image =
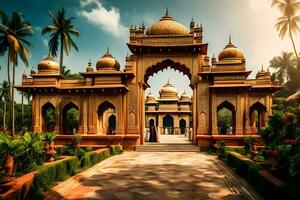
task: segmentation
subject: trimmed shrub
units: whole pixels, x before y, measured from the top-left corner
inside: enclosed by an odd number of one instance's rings
[[[110,154],[113,155],[119,154],[123,152],[123,149],[122,151],[121,146],[116,146],[112,145],[111,147],[110,145]]]
[[[49,190],[50,188],[58,182],[66,179],[66,178],[92,166],[97,163],[109,157],[111,151],[115,154],[122,152],[120,147],[114,147],[113,150],[109,149],[99,152],[96,151],[92,152],[87,152],[82,159],[80,163],[79,159],[75,155],[67,159],[60,161],[55,162],[47,166],[41,168],[35,176],[32,185],[30,189],[30,199],[39,199],[42,193]]]

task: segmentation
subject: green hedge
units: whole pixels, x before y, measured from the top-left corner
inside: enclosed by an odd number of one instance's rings
[[[224,161],[238,174],[245,178],[265,199],[299,199],[300,188],[296,186],[285,183],[284,187],[277,187],[269,180],[260,174],[260,171],[264,170],[264,168],[256,164],[256,163],[242,155],[236,152],[229,151],[225,151],[224,157],[225,157]]]
[[[86,169],[94,165],[95,164],[100,162],[113,155],[121,153],[122,151],[120,146],[113,146],[109,149],[99,152],[95,151],[91,152],[87,152],[81,161],[75,156],[73,156],[65,160],[55,162],[47,166],[41,168],[35,176],[32,184],[30,190],[30,199],[42,199],[42,193],[47,191],[53,187],[57,182],[62,181],[73,175]]]

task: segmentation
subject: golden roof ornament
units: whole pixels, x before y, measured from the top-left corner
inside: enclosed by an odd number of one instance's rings
[[[226,60],[237,60],[244,61],[244,55],[242,51],[235,46],[232,42],[231,35],[229,35],[229,39],[228,43],[225,47],[219,54],[218,59],[219,57],[219,61]]]

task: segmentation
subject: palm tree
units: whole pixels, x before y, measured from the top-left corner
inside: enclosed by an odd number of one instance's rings
[[[8,45],[4,48],[6,48],[8,52],[8,72],[9,74],[10,68],[10,62],[13,66],[13,73],[12,84],[10,84],[10,75],[8,74],[8,82],[11,89],[11,124],[12,122],[11,131],[12,136],[14,136],[14,131],[15,124],[14,120],[15,116],[14,109],[14,97],[15,75],[15,69],[18,64],[18,58],[20,57],[23,62],[27,67],[29,63],[27,58],[31,56],[28,46],[32,46],[25,38],[33,33],[31,25],[25,20],[20,12],[13,12],[11,20],[9,20],[8,16],[2,11],[0,15],[4,23],[0,24],[0,35],[2,39],[0,37],[0,45]]]
[[[272,68],[276,70],[276,74],[281,84],[285,82],[285,80],[293,80],[297,77],[295,77],[296,71],[297,61],[294,55],[294,53],[290,52],[283,52],[282,51],[281,56],[277,56],[273,58],[270,62],[270,68]]]
[[[48,42],[50,52],[53,57],[57,57],[57,51],[60,43],[60,72],[62,71],[63,61],[63,55],[64,51],[68,56],[68,54],[72,47],[78,52],[78,48],[74,41],[72,40],[71,35],[78,37],[80,36],[80,33],[74,27],[72,23],[74,17],[66,18],[66,14],[64,8],[61,8],[63,9],[57,11],[55,15],[51,12],[49,12],[49,16],[53,23],[49,25],[42,30],[42,35],[46,34],[51,32],[49,43]]]
[[[22,127],[24,123],[24,94],[23,89],[21,92],[20,90],[21,98],[21,117]]]
[[[32,96],[30,93],[25,93],[27,92],[23,93],[25,100],[26,98],[27,104],[30,104],[30,100]]]
[[[277,7],[282,14],[282,16],[277,19],[277,24],[276,22],[275,27],[279,33],[280,38],[284,38],[286,34],[289,34],[297,60],[297,64],[298,72],[300,69],[300,62],[296,47],[294,41],[293,37],[293,33],[296,33],[300,31],[299,24],[300,20],[300,16],[296,15],[298,10],[300,9],[300,4],[299,0],[273,0],[272,3],[272,8],[273,6]]]
[[[3,81],[2,85],[1,83],[0,94],[0,98],[1,102],[2,100],[4,101],[3,118],[3,129],[5,132],[6,128],[6,118],[7,106],[7,102],[9,102],[9,85],[7,81]]]

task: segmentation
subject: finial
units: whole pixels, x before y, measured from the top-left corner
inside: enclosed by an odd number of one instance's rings
[[[142,23],[142,28],[145,28],[145,24],[143,20]]]
[[[213,58],[215,58],[215,53],[213,53]]]
[[[229,34],[229,44],[232,44],[231,39],[231,34]]]
[[[192,16],[191,22],[195,22],[194,21]]]
[[[89,59],[88,64],[88,66],[92,66],[91,59]]]
[[[105,53],[109,53],[109,46],[107,46],[107,52]]]
[[[168,7],[167,6],[165,16],[168,16],[169,15],[168,11]]]
[[[264,68],[262,64],[261,72],[265,71],[264,70]]]
[[[170,81],[168,77],[167,85],[168,84],[170,84]]]

